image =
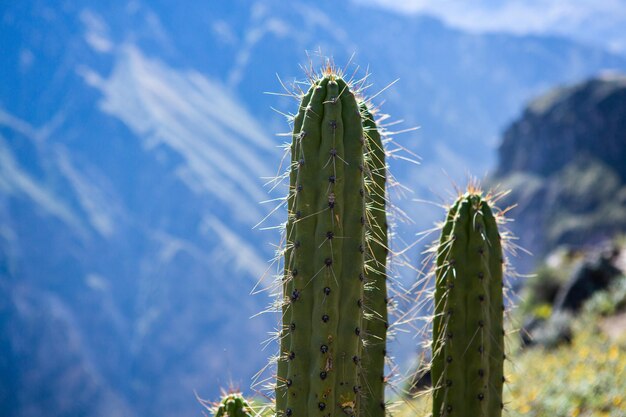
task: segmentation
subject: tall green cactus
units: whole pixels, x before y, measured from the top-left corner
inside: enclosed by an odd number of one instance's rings
[[[435,313],[433,324],[432,361],[431,374],[433,382],[433,417],[500,417],[502,412],[503,366],[504,359],[503,298],[503,252],[497,224],[488,201],[477,190],[471,190],[458,198],[448,212],[437,250],[436,268]]]
[[[250,417],[254,415],[250,406],[246,400],[240,392],[231,392],[224,395],[220,403],[217,403],[213,410],[214,417]]]
[[[323,77],[315,81],[302,100],[299,111],[294,120],[293,141],[291,147],[291,167],[283,283],[282,327],[280,334],[280,352],[277,369],[276,400],[276,413],[278,417],[343,416],[356,414],[361,407],[362,399],[371,397],[363,390],[375,385],[363,374],[362,359],[366,337],[365,320],[372,316],[384,317],[387,312],[368,313],[364,302],[368,259],[377,256],[371,253],[365,233],[381,233],[366,226],[372,216],[368,211],[378,203],[370,202],[370,188],[366,182],[366,172],[379,173],[381,169],[368,167],[367,163],[376,157],[364,158],[367,151],[362,117],[356,97],[346,82],[330,70]],[[371,373],[371,378],[381,379],[381,371]],[[373,173],[371,183],[378,180]],[[381,320],[371,320],[372,324]]]

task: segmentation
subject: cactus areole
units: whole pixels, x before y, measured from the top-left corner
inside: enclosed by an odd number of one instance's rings
[[[328,71],[323,77],[315,81],[303,98],[294,121],[293,139],[291,147],[291,165],[283,281],[282,320],[276,390],[276,416],[281,417],[345,416],[359,414],[362,398],[369,395],[362,364],[366,334],[365,290],[368,260],[373,257],[366,238],[368,219],[367,205],[370,188],[367,183],[367,146],[359,104],[348,84],[338,76]],[[381,379],[382,371],[376,371],[376,378]]]
[[[477,192],[469,192],[457,199],[449,211],[442,232],[437,252],[436,268],[435,315],[433,323],[432,365],[433,395],[433,417],[500,417],[502,413],[503,365],[504,361],[503,298],[503,252],[496,221],[487,200]]]

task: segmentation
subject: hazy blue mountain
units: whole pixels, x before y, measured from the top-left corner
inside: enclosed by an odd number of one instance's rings
[[[526,99],[550,85],[578,80],[607,68],[626,69],[626,58],[559,38],[469,34],[449,28],[429,17],[405,17],[336,2],[230,1],[205,4],[157,1],[67,2],[36,0],[4,3],[0,9],[0,277],[0,414],[10,416],[180,416],[200,412],[193,393],[212,398],[232,380],[247,388],[250,376],[260,369],[275,349],[259,347],[278,320],[271,314],[248,320],[270,303],[269,297],[248,295],[267,268],[279,238],[276,231],[264,232],[252,228],[275,206],[258,203],[282,194],[284,187],[268,195],[265,178],[277,174],[283,139],[273,134],[290,130],[283,118],[269,107],[293,113],[295,101],[262,93],[281,89],[275,74],[287,81],[304,78],[298,64],[307,64],[306,51],[322,50],[342,66],[356,49],[355,61],[372,70],[373,94],[397,78],[401,79],[377,99],[394,118],[406,120],[397,129],[420,126],[420,131],[398,137],[400,143],[424,158],[421,166],[391,162],[399,179],[417,192],[399,203],[417,222],[401,233],[407,241],[441,214],[411,198],[435,199],[450,189],[448,176],[462,180],[468,170],[480,176],[494,164],[498,130],[521,109]],[[281,211],[265,223],[268,227],[282,222]]]

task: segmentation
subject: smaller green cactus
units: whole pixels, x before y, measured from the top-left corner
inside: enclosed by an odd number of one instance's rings
[[[501,239],[491,195],[484,196],[476,186],[472,185],[465,194],[460,195],[449,211],[443,227],[437,251],[435,275],[435,314],[433,323],[432,360],[431,375],[433,383],[433,417],[500,417],[504,406],[502,400],[503,385],[505,380],[503,373],[504,355],[503,300],[503,270],[504,258]]]
[[[252,409],[243,395],[239,392],[229,392],[224,395],[220,403],[217,403],[213,409],[214,417],[250,417],[254,416]]]

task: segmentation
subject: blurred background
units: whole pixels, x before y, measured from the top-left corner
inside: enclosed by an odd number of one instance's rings
[[[282,90],[276,74],[287,84],[304,77],[302,66],[323,64],[315,50],[332,57],[341,68],[354,55],[346,73],[371,71],[370,95],[399,80],[373,101],[400,123],[390,130],[420,129],[396,136],[396,142],[421,157],[420,166],[392,158],[390,170],[409,191],[392,193],[392,199],[414,222],[398,226],[397,249],[413,242],[444,215],[438,204],[450,202],[454,182],[463,185],[470,174],[514,191],[503,205],[516,203],[509,226],[532,256],[520,253],[510,261],[522,275],[540,270],[534,278],[517,280],[513,286],[525,295],[520,323],[536,336],[526,344],[559,345],[562,340],[576,341],[574,320],[587,300],[595,297],[594,322],[609,329],[591,340],[607,340],[595,347],[617,361],[606,365],[618,377],[626,365],[622,340],[626,328],[624,272],[626,255],[620,233],[626,231],[626,77],[626,0],[561,2],[557,0],[452,2],[371,0],[333,1],[127,1],[1,0],[0,9],[0,416],[167,416],[200,415],[202,408],[195,397],[213,399],[231,383],[250,393],[250,379],[276,350],[261,346],[278,322],[271,313],[250,319],[270,304],[269,294],[249,295],[260,278],[266,274],[280,234],[254,228],[274,207],[259,202],[285,194],[286,187],[270,193],[264,183],[278,172],[284,138],[274,135],[291,129],[281,113],[296,112],[295,100],[262,93]],[[585,389],[579,397],[562,399],[562,411],[545,408],[555,416],[585,415]],[[418,340],[391,346],[403,366],[412,362]],[[623,403],[609,391],[599,409],[618,417]],[[418,269],[428,238],[414,246],[406,258]],[[417,279],[417,273],[407,268],[398,279],[408,287]],[[278,211],[262,225],[280,225],[286,213]],[[564,333],[545,331],[555,325]]]

